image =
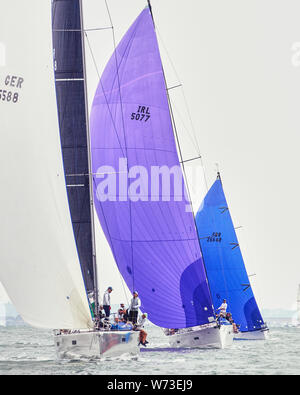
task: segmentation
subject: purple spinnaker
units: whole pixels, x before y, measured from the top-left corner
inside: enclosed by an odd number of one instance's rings
[[[214,314],[193,215],[188,201],[184,198],[177,202],[178,194],[171,186],[171,199],[167,200],[162,190],[162,177],[160,180],[158,192],[151,197],[151,168],[166,166],[167,170],[174,167],[178,168],[184,191],[184,184],[176,147],[169,107],[164,76],[157,39],[149,8],[146,8],[135,21],[122,40],[106,67],[97,90],[92,108],[91,118],[92,167],[94,175],[94,187],[95,207],[102,227],[110,246],[119,269],[130,290],[138,290],[142,305],[142,311],[147,312],[149,320],[159,326],[169,328],[184,328],[208,323]],[[108,177],[125,180],[128,169],[132,179],[135,168],[139,177],[142,173],[141,167],[147,172],[148,178],[144,176],[142,185],[134,191],[138,177],[129,181],[130,198],[126,200],[126,190],[118,185],[115,198],[112,190],[107,189],[110,200],[100,201],[102,184]],[[127,165],[119,170],[119,160],[127,160]],[[102,173],[107,173],[104,179]]]

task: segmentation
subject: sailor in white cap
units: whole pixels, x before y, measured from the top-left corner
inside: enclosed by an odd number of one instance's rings
[[[133,297],[130,304],[129,309],[129,318],[132,323],[135,324],[137,323],[138,313],[138,311],[141,306],[141,302],[138,296],[138,292],[136,291],[133,292]]]
[[[103,299],[103,306],[102,306],[105,312],[106,317],[109,317],[110,315],[110,310],[111,308],[110,303],[111,305],[110,298],[110,293],[111,293],[113,289],[110,285],[110,287],[108,287],[104,294]]]

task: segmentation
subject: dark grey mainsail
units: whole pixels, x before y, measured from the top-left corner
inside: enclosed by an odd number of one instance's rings
[[[53,36],[53,45],[57,100],[62,151],[69,205],[75,238],[85,284],[87,292],[93,291],[95,287],[95,266],[93,262],[93,223],[91,207],[91,199],[89,161],[89,154],[86,89],[83,38],[82,17],[81,0],[54,0],[52,4]]]

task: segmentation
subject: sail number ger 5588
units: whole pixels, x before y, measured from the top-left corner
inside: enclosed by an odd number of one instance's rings
[[[2,89],[0,86],[0,101],[15,103],[19,102],[19,92],[15,90],[20,90],[22,87],[23,82],[24,84],[24,80],[22,77],[11,75],[7,75],[4,79],[4,86]]]

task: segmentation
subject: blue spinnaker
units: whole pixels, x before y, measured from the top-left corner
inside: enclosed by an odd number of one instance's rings
[[[196,222],[206,270],[214,305],[216,309],[222,304],[223,299],[226,299],[228,306],[228,310],[232,315],[234,320],[240,327],[241,332],[255,331],[260,329],[265,326],[251,287],[241,252],[232,220],[224,193],[220,177],[218,177],[206,196],[196,216]]]

